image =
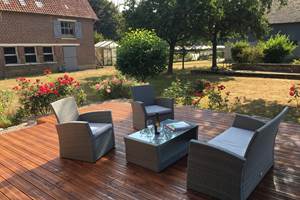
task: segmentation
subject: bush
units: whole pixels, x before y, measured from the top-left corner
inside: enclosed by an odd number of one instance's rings
[[[127,98],[127,99],[131,98],[131,87],[138,84],[138,82],[132,79],[127,79],[125,76],[119,75],[108,78],[99,81],[92,87],[95,89],[102,100],[115,99],[123,98]]]
[[[291,55],[297,46],[290,40],[288,36],[279,34],[278,34],[274,36],[273,36],[265,43],[264,56],[264,61],[267,63],[282,63],[287,56]]]
[[[248,42],[244,41],[239,41],[235,43],[234,43],[231,49],[232,58],[235,62],[240,63],[245,63],[247,62],[247,58],[244,57],[243,54],[244,49],[251,47],[250,46]]]
[[[172,98],[175,100],[176,104],[191,105],[192,103],[193,89],[191,85],[191,82],[183,82],[182,80],[178,79],[177,80],[172,82],[170,87],[166,88],[163,93],[163,96],[170,98]]]
[[[20,115],[23,116],[27,114],[30,115],[35,115],[35,116],[48,114],[51,110],[49,104],[61,98],[68,96],[74,96],[77,101],[77,103],[81,105],[86,99],[86,95],[82,89],[80,88],[80,84],[72,77],[66,74],[52,81],[50,80],[46,82],[42,82],[41,80],[37,79],[34,81],[24,78],[18,78],[17,81],[18,85],[14,89],[19,95],[19,102],[21,106],[21,111]]]
[[[12,113],[9,112],[10,107],[11,109],[11,104],[13,100],[14,96],[12,92],[3,90],[1,90],[0,93],[0,128],[6,128],[12,125]]]
[[[228,100],[229,92],[223,93],[225,86],[211,83],[206,81],[201,80],[197,80],[193,82],[187,81],[189,82],[184,82],[178,79],[176,81],[172,82],[170,87],[164,90],[163,96],[175,99],[176,103],[186,105],[192,105],[196,107],[213,109],[216,110],[229,110]],[[205,99],[207,103],[207,107],[204,104]]]
[[[157,36],[153,31],[143,30],[136,30],[126,33],[125,35],[121,40],[119,46],[117,50],[117,69],[121,71],[123,74],[132,76],[139,80],[145,81],[146,78],[156,75],[160,73],[166,69],[167,53],[167,47],[166,43]]]
[[[259,42],[258,44],[254,46],[250,46],[249,43],[248,43],[244,41],[241,41],[234,44],[231,51],[233,60],[238,63],[258,63],[263,61],[264,55],[263,50],[264,52],[264,44],[263,42]]]

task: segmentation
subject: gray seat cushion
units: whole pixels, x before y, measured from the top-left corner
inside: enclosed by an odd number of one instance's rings
[[[149,106],[145,106],[147,116],[151,116],[150,117],[155,115],[157,113],[161,115],[166,114],[172,113],[172,110],[169,108],[164,107],[156,105],[153,105]]]
[[[208,143],[222,148],[244,157],[249,144],[250,143],[253,136],[254,136],[255,132],[243,129],[232,127],[225,131],[221,134],[209,141]]]
[[[108,123],[89,123],[89,125],[90,127],[94,137],[97,138],[97,137],[111,129],[112,129],[112,124]]]

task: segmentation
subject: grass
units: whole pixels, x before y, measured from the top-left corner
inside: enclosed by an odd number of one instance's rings
[[[199,67],[208,69],[210,65],[210,61],[203,61],[199,62],[190,62],[186,63],[186,70],[181,70],[181,63],[175,63],[174,68],[175,73],[172,75],[163,74],[154,78],[147,80],[156,87],[157,93],[162,94],[163,90],[166,88],[177,78],[188,80],[203,79],[213,82],[217,82],[226,86],[226,91],[230,91],[230,101],[233,106],[233,111],[234,111],[251,115],[256,115],[266,117],[272,117],[286,105],[289,105],[289,96],[288,91],[291,83],[297,83],[296,80],[277,79],[255,78],[232,77],[228,77],[217,75],[201,75],[193,76],[190,74],[190,70]],[[108,67],[102,69],[73,72],[70,73],[73,77],[80,81],[88,96],[88,103],[98,102],[99,100],[93,91],[89,86],[95,82],[99,78],[105,76],[110,76],[118,72],[112,67]],[[300,123],[300,114],[294,107],[289,113],[286,119],[293,122]],[[7,79],[5,80],[0,80],[0,89],[11,89],[16,84],[15,79]],[[235,96],[243,99],[241,104],[235,104]],[[34,79],[38,78],[44,80],[45,76],[39,76],[30,78]],[[52,74],[51,77],[56,77],[62,74]]]

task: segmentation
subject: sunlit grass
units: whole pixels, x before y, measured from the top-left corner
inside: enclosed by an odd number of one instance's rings
[[[300,81],[295,80],[260,78],[231,77],[216,75],[191,75],[190,70],[195,68],[208,69],[211,65],[210,61],[202,61],[198,62],[187,62],[185,65],[186,70],[181,70],[181,63],[175,63],[174,68],[175,73],[172,75],[162,74],[156,77],[150,79],[147,81],[154,85],[158,94],[162,94],[163,90],[169,86],[170,86],[171,82],[179,78],[187,81],[191,81],[197,79],[202,79],[214,82],[217,82],[226,86],[226,91],[230,91],[230,102],[234,104],[236,96],[244,100],[241,105],[237,105],[234,111],[252,115],[257,115],[265,117],[272,117],[286,105],[289,105],[289,95],[288,93],[290,85]],[[89,86],[102,76],[111,76],[117,73],[114,67],[107,67],[105,68],[68,73],[79,81],[80,81],[88,96],[88,103],[92,103],[100,101],[93,90]],[[5,80],[0,80],[0,90],[9,89],[16,85],[15,79],[7,79]],[[300,116],[294,107],[289,113],[287,120],[300,123]],[[28,78],[45,80],[48,77],[42,76],[33,76]],[[62,74],[52,74],[50,78],[56,78]],[[13,107],[16,108],[17,103],[15,102]]]

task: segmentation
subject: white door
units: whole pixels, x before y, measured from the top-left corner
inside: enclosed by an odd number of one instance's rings
[[[77,64],[77,56],[76,49],[77,51],[76,47],[75,47],[69,46],[71,47],[63,47],[64,59],[64,64],[66,71],[71,71],[78,70],[79,68]]]

